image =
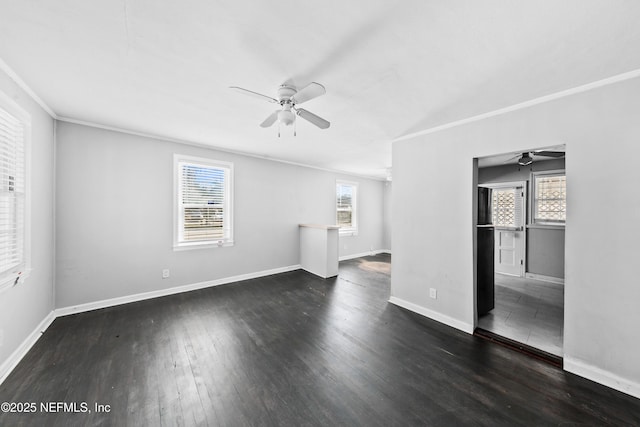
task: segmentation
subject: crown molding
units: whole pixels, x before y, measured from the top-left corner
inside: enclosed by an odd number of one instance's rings
[[[174,138],[142,132],[66,117],[58,116],[8,65],[5,61],[0,58],[0,69],[4,72],[23,90],[55,120],[145,137],[221,151],[233,154],[274,161],[287,164],[341,174],[380,181],[384,181],[387,179],[376,176],[371,176],[315,166],[262,155],[227,149],[204,143],[180,140]],[[616,83],[640,77],[640,69],[634,70],[582,85],[488,112],[411,133],[389,140],[391,143],[403,141],[430,134],[519,110]]]
[[[632,79],[640,76],[640,69],[636,69],[631,71],[565,90],[499,109],[467,118],[451,122],[441,125],[404,135],[391,140],[392,143],[406,140],[460,126],[488,118],[497,116],[555,100],[591,90],[623,81]]]
[[[218,151],[231,154],[271,161],[307,168],[343,175],[379,181],[386,181],[386,178],[355,173],[341,170],[326,168],[272,157],[236,150],[221,147],[205,143],[185,140],[144,132],[142,132],[115,126],[105,125],[93,122],[80,120],[62,116],[55,118],[59,121],[116,132],[147,138],[180,144]]]
[[[0,58],[0,69],[12,80],[25,92],[44,110],[53,118],[56,119],[58,118],[57,114],[25,83],[5,61]]]

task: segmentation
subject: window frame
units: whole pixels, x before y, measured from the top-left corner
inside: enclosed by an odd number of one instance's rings
[[[566,224],[566,211],[565,214],[565,220],[561,221],[545,220],[538,220],[536,217],[537,206],[536,181],[537,177],[542,177],[565,176],[565,186],[566,184],[566,169],[554,169],[556,170],[551,170],[531,172],[530,185],[530,207],[529,211],[530,215],[530,225],[534,227],[538,226],[543,227],[560,228],[564,228]],[[565,210],[566,208],[566,192],[565,194]]]
[[[22,251],[19,263],[15,266],[0,274],[0,292],[22,283],[27,279],[31,272],[31,179],[30,175],[31,171],[31,149],[32,127],[31,115],[24,110],[12,99],[2,92],[0,92],[0,108],[21,123],[23,127],[23,138],[22,142],[24,167],[23,184],[24,191],[22,195]]]
[[[226,247],[234,245],[233,212],[233,192],[234,166],[232,162],[221,161],[203,157],[199,157],[179,154],[174,154],[174,167],[173,171],[174,179],[174,200],[173,205],[174,209],[173,228],[173,250],[203,249],[219,247]],[[184,219],[182,214],[181,187],[182,180],[181,167],[183,163],[194,165],[200,167],[220,169],[224,170],[225,178],[223,209],[224,213],[223,220],[223,229],[228,229],[228,231],[222,239],[213,239],[194,241],[185,241],[182,237]]]
[[[335,202],[335,213],[336,225],[338,225],[338,201],[337,194],[339,186],[348,186],[352,187],[351,216],[351,227],[339,227],[339,235],[347,235],[356,236],[358,233],[358,184],[357,182],[342,180],[336,180],[334,196]]]
[[[492,196],[490,201],[492,210],[492,219],[491,217],[492,225],[497,229],[513,229],[511,230],[523,229],[528,226],[527,212],[529,208],[529,198],[527,194],[529,183],[526,179],[522,181],[494,182],[479,184],[478,187],[490,188],[492,191]],[[513,189],[521,188],[522,194],[520,198],[525,200],[521,204],[520,208],[522,217],[521,218],[522,226],[502,226],[496,225],[493,221],[494,210],[493,203],[493,193],[497,190],[503,190],[508,188],[515,188]]]

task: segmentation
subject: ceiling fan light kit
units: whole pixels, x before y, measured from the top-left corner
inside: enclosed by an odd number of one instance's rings
[[[286,126],[289,126],[293,124],[295,120],[295,114],[291,111],[291,107],[289,106],[285,106],[282,110],[278,111],[277,112],[277,118],[280,123]]]
[[[330,126],[330,122],[302,108],[296,108],[297,105],[327,93],[323,85],[313,82],[299,90],[292,86],[284,84],[277,89],[278,99],[273,98],[253,91],[238,87],[232,86],[230,88],[250,96],[258,97],[273,103],[279,103],[280,109],[276,110],[263,121],[260,126],[266,128],[271,126],[277,121],[282,125],[289,126],[293,125],[297,115],[322,129],[326,129]]]

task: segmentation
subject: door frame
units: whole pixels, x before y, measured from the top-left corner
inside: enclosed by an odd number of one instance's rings
[[[523,204],[522,209],[523,220],[522,229],[522,251],[523,263],[521,267],[521,273],[519,277],[526,278],[527,270],[527,228],[529,213],[529,194],[528,180],[522,181],[495,182],[491,183],[478,184],[478,187],[482,187],[489,188],[493,190],[495,189],[514,188],[521,187],[523,192],[522,203]]]

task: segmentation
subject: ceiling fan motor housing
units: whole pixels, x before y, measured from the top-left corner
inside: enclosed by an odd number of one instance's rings
[[[296,89],[290,86],[283,85],[279,87],[278,92],[278,97],[280,101],[281,104],[288,103],[287,101],[290,101],[291,97],[292,97],[297,93]]]

